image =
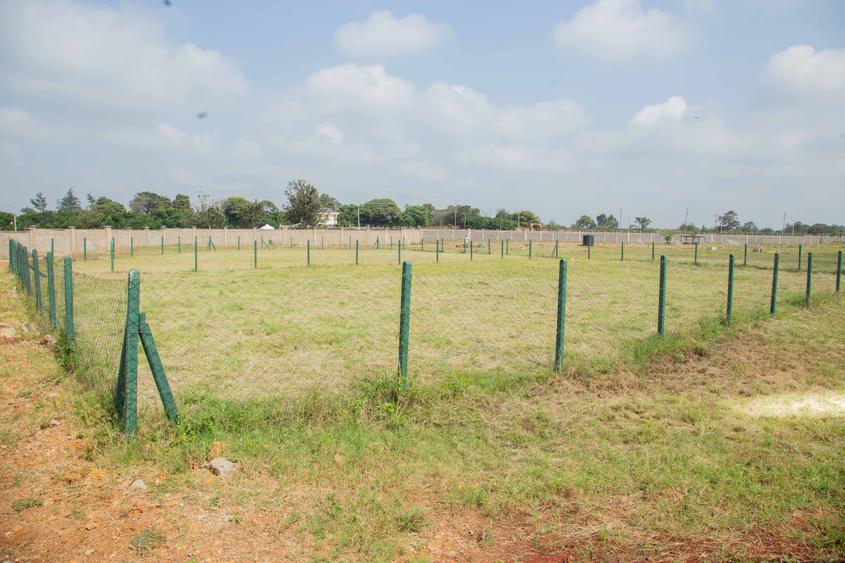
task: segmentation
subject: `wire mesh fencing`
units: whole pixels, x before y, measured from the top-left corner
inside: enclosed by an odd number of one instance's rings
[[[511,248],[490,248],[436,241],[418,244],[418,249],[368,248],[378,259],[362,264],[360,244],[358,268],[348,263],[233,269],[152,269],[141,276],[140,307],[155,335],[158,351],[176,396],[190,391],[231,399],[301,394],[312,389],[344,394],[364,379],[395,376],[404,344],[409,378],[414,385],[434,384],[455,377],[472,378],[494,373],[518,375],[553,370],[560,337],[565,348],[564,367],[597,371],[611,367],[631,348],[661,332],[666,335],[693,334],[707,324],[737,322],[807,305],[841,290],[842,252],[834,254],[834,269],[819,268],[815,249],[802,255],[802,265],[791,268],[775,253],[768,268],[748,263],[744,254],[716,258],[655,255],[633,259],[620,248],[618,259],[596,259],[573,247],[529,248],[530,257],[506,259]],[[17,242],[10,246],[10,267],[17,275],[20,287],[39,312],[70,338],[73,367],[87,383],[105,392],[113,390],[120,363],[127,313],[127,274],[118,270],[78,271],[84,262],[37,257]],[[400,336],[401,265],[409,259],[415,264],[409,273],[409,335]],[[143,367],[139,379],[141,398],[155,395],[153,379]],[[561,258],[566,260],[565,290],[562,286]],[[562,298],[566,303],[562,324],[558,316]],[[48,307],[52,294],[56,313]]]

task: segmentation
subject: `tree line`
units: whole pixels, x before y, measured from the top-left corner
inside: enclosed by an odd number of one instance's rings
[[[195,203],[186,194],[178,194],[172,198],[149,191],[138,192],[127,205],[104,196],[97,197],[87,194],[84,205],[71,188],[56,204],[53,210],[43,193],[36,194],[19,214],[0,212],[0,230],[25,229],[32,226],[42,228],[97,228],[104,227],[142,229],[201,227],[206,228],[254,228],[269,224],[275,227],[286,225],[302,227],[316,227],[326,224],[330,212],[336,216],[337,225],[344,227],[451,227],[465,229],[511,230],[516,229],[557,229],[562,227],[553,221],[543,224],[538,215],[528,210],[509,211],[501,208],[493,215],[486,215],[471,205],[455,204],[439,210],[429,203],[406,205],[401,209],[393,199],[380,198],[361,203],[343,203],[304,180],[291,180],[284,192],[285,202],[281,207],[268,200],[250,200],[238,195],[211,201],[207,195],[201,195]],[[769,228],[759,228],[751,221],[741,222],[736,211],[730,210],[716,217],[713,228],[683,223],[677,230],[692,233],[730,233],[773,234],[780,231]],[[613,214],[600,213],[595,218],[583,214],[570,228],[581,230],[615,230],[621,228],[648,230],[653,220],[638,215],[630,226],[624,228]],[[797,221],[786,226],[785,233],[845,236],[845,226],[819,223],[805,224]]]
[[[275,227],[286,225],[301,227],[316,227],[326,224],[330,212],[336,214],[338,227],[410,227],[453,226],[458,228],[489,229],[543,228],[539,216],[527,209],[513,212],[501,209],[493,216],[486,216],[470,205],[451,205],[441,210],[430,204],[408,205],[401,209],[394,200],[385,198],[373,199],[360,204],[343,204],[331,195],[319,192],[316,187],[304,180],[292,180],[284,191],[285,202],[281,207],[268,200],[249,200],[238,195],[212,201],[203,194],[194,203],[188,195],[178,194],[172,198],[150,191],[138,192],[126,205],[105,196],[96,197],[87,194],[84,205],[71,187],[52,209],[43,193],[37,193],[20,213],[0,212],[0,230],[35,228],[97,228],[104,227],[142,229],[201,227],[206,228],[253,228],[268,224]],[[557,228],[553,221],[545,228]]]

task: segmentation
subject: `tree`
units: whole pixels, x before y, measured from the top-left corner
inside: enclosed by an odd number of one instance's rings
[[[597,216],[596,219],[597,227],[607,229],[616,229],[619,225],[618,220],[611,214],[609,216],[603,213]]]
[[[312,227],[316,226],[320,223],[321,217],[320,213],[322,206],[320,199],[318,190],[311,184],[301,179],[289,181],[288,188],[284,191],[288,201],[284,208],[287,217],[290,223],[304,227]]]
[[[742,231],[748,233],[755,232],[758,230],[756,225],[753,221],[748,221],[742,225]]]
[[[733,231],[739,228],[741,224],[736,211],[730,210],[717,217],[717,226],[722,229],[728,231]]]
[[[579,229],[584,230],[593,229],[596,227],[596,223],[590,216],[586,215],[582,215],[573,225],[573,227]]]
[[[512,216],[512,220],[516,222],[518,228],[528,228],[532,225],[539,224],[541,223],[540,219],[537,215],[530,211],[524,210],[515,212]]]
[[[323,209],[330,210],[338,210],[340,206],[340,202],[335,198],[328,194],[324,193],[319,195],[321,205]]]
[[[406,205],[404,212],[402,214],[401,221],[403,225],[411,227],[428,227],[431,223],[431,219],[434,208],[432,204],[424,204],[420,205]]]
[[[5,231],[9,231],[13,230],[15,222],[14,214],[10,212],[0,211],[0,230]]]
[[[264,214],[262,205],[255,201],[252,202],[240,196],[232,196],[223,201],[221,208],[226,220],[228,226],[239,228],[252,228],[259,227]]]
[[[195,226],[205,228],[221,228],[225,226],[226,218],[222,210],[219,202],[215,202],[209,203],[209,196],[206,194],[201,194],[199,198],[200,200],[199,208],[195,212],[193,221]]]
[[[338,225],[345,227],[354,227],[358,225],[358,204],[343,204],[339,206]]]
[[[162,214],[171,208],[171,202],[169,198],[160,195],[153,192],[144,191],[136,194],[129,203],[130,211],[134,214],[145,214],[149,215]]]
[[[127,218],[126,210],[122,203],[110,199],[106,197],[98,197],[89,207],[89,212],[82,223],[92,228],[107,226],[118,228],[125,226]]]
[[[679,226],[679,230],[682,231],[694,233],[698,231],[697,227],[694,224],[684,223]]]
[[[644,217],[635,217],[634,220],[640,230],[646,230],[652,222],[650,218]]]
[[[82,209],[80,200],[74,194],[71,187],[66,193],[64,197],[60,200],[57,208],[59,212],[76,212]]]
[[[362,224],[374,226],[389,226],[398,225],[401,215],[401,211],[397,204],[391,199],[383,199],[373,199],[361,205],[360,211]]]
[[[30,199],[30,203],[35,211],[39,213],[46,213],[48,204],[46,198],[42,192],[38,192],[34,198]],[[25,209],[21,211],[27,211]]]

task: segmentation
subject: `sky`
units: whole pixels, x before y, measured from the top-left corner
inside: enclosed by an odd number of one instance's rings
[[[545,220],[571,225],[581,214],[622,213],[623,225],[645,215],[659,226],[674,227],[685,221],[712,226],[716,214],[733,208],[742,220],[779,229],[783,220],[845,224],[845,3],[840,0],[710,0],[474,1],[378,2],[341,0],[304,3],[185,0],[120,2],[1,0],[0,5],[0,210],[21,209],[40,190],[52,206],[67,189],[126,202],[139,190],[217,198],[235,195],[283,203],[287,181],[302,177],[346,204],[386,196],[400,203],[470,204],[491,215],[499,208],[533,210]]]

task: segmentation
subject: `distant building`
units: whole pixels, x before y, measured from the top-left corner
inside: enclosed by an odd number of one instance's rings
[[[339,211],[332,209],[326,209],[328,208],[320,210],[320,221],[323,226],[330,227],[334,227],[338,226],[338,221]]]

